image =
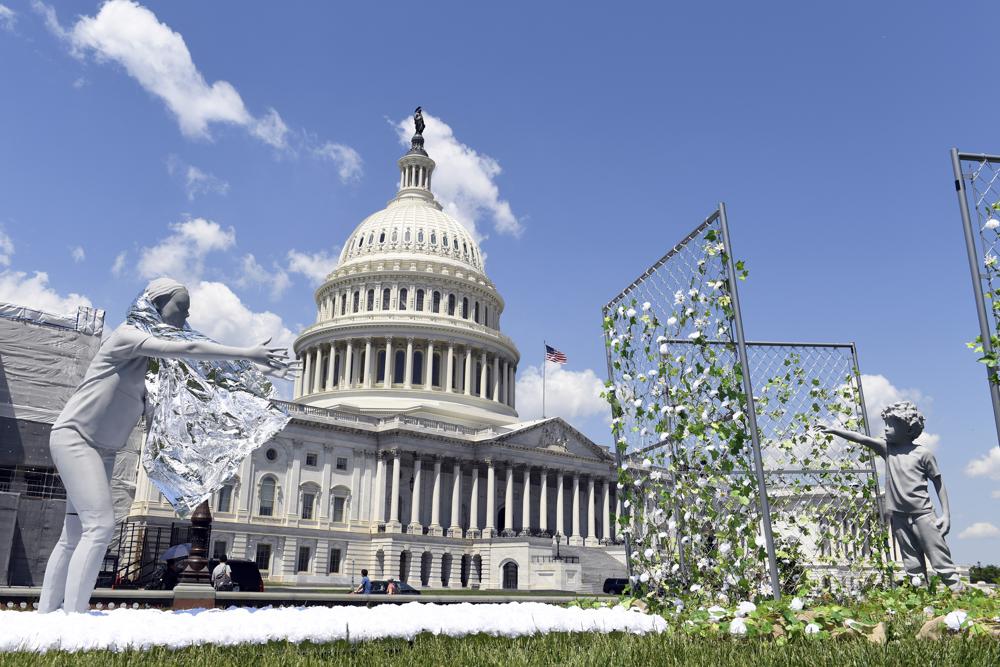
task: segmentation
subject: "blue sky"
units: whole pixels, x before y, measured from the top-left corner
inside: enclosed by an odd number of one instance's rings
[[[965,3],[963,10],[932,3],[688,3],[684,6],[561,2],[494,5],[479,3],[167,3],[35,3],[0,0],[0,297],[56,309],[84,299],[107,310],[114,325],[146,276],[165,269],[194,285],[193,322],[225,342],[245,343],[264,333],[286,340],[315,317],[312,289],[354,226],[393,196],[402,146],[397,126],[420,103],[434,121],[439,195],[481,239],[489,274],[508,303],[501,325],[522,349],[519,407],[525,417],[537,412],[537,374],[543,337],[568,354],[571,363],[550,377],[549,413],[563,415],[600,443],[609,442],[602,405],[592,393],[605,368],[599,308],[723,200],[728,203],[734,247],[752,270],[741,294],[750,339],[857,341],[870,402],[912,398],[922,407],[954,506],[951,543],[959,562],[996,561],[999,552],[1000,460],[983,370],[964,344],[978,333],[947,150],[1000,153],[993,71],[969,35],[1000,20],[993,3]]]

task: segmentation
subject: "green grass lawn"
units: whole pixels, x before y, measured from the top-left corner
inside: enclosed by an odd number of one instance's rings
[[[23,653],[0,655],[0,664],[12,667],[58,665],[106,667],[130,665],[162,665],[283,667],[290,664],[415,665],[616,665],[705,665],[710,667],[768,665],[786,665],[790,667],[894,665],[913,667],[932,665],[981,665],[995,667],[1000,663],[1000,641],[953,638],[936,642],[904,638],[880,646],[864,641],[809,641],[780,646],[772,642],[725,639],[693,639],[667,635],[636,636],[617,634],[552,634],[514,639],[479,636],[456,638],[421,635],[412,642],[401,640],[381,640],[351,644],[345,641],[322,644],[271,643],[266,645],[229,647],[201,646],[174,651],[158,648],[149,651],[27,654]]]

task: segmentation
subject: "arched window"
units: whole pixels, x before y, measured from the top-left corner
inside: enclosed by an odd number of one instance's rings
[[[518,567],[515,561],[509,561],[502,566],[502,589],[515,590],[518,588]]]
[[[391,239],[392,243],[396,243],[398,239],[398,231],[394,229],[392,233]]]
[[[469,302],[467,297],[463,297],[461,314],[463,319],[468,319],[469,313]]]
[[[360,291],[355,291],[353,295],[352,312],[357,313],[359,309],[360,301]]]
[[[365,236],[361,235],[358,240],[358,244],[357,245],[358,249],[362,248],[364,244],[364,237]]]
[[[394,355],[393,383],[398,384],[403,384],[405,377],[405,359],[406,355],[404,350],[397,350]]]
[[[385,239],[385,232],[383,231],[381,231],[379,237],[379,242],[380,244],[384,243]]]
[[[299,497],[300,505],[300,518],[306,520],[312,520],[315,518],[317,505],[320,495],[320,489],[316,484],[310,483],[301,485]]]
[[[466,243],[464,242],[462,243],[463,255],[468,255],[468,248]]]
[[[405,311],[407,308],[408,295],[408,291],[405,287],[399,290],[398,309],[401,311]]]
[[[454,316],[455,312],[455,298],[454,294],[449,294],[448,299],[448,315]]]
[[[424,232],[422,229],[417,231],[417,242],[419,243],[423,243],[424,241]]]
[[[368,289],[366,297],[366,311],[370,312],[370,311],[374,310],[374,300],[375,296],[374,289]]]
[[[430,237],[430,243],[433,247],[437,245],[437,241],[436,232],[432,231]]]
[[[347,521],[347,506],[350,495],[350,489],[342,485],[337,485],[330,490],[331,501],[331,513],[330,511],[331,520],[335,523],[343,523]]]
[[[374,240],[374,232],[370,232],[369,235],[367,242],[370,247],[373,244]]]
[[[473,362],[472,367],[473,374],[472,393],[478,397],[481,393],[481,373],[482,365],[478,360]]]
[[[455,251],[457,252],[459,248],[458,240],[459,239],[455,238],[453,240],[453,246]]]
[[[261,481],[259,494],[258,509],[258,515],[266,517],[273,516],[274,511],[275,491],[276,487],[274,477],[268,476]]]
[[[488,306],[484,304],[483,309],[483,325],[490,326]]]
[[[382,295],[381,307],[382,311],[389,310],[390,305],[391,291],[389,288],[383,288]]]
[[[411,229],[407,228],[404,235],[404,242],[406,243],[410,243],[411,239]]]
[[[232,482],[228,482],[219,489],[217,495],[216,512],[227,513],[231,512],[232,497],[234,489],[234,485]]]
[[[424,289],[418,289],[416,293],[415,311],[423,311],[424,307]]]
[[[346,292],[341,295],[341,314],[342,316],[346,314],[347,300],[347,294]]]
[[[476,323],[480,323],[480,305],[477,300],[474,304],[474,320]]]
[[[411,383],[416,386],[423,384],[423,377],[424,355],[423,351],[417,349],[413,354],[413,366],[411,376]]]
[[[445,232],[442,236],[442,245],[444,249],[448,249],[449,246],[448,241],[448,236]]]
[[[434,291],[432,299],[432,313],[440,313],[441,299],[441,295],[439,291]]]

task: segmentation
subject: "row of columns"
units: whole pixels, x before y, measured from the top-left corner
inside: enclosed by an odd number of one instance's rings
[[[516,366],[500,356],[469,346],[460,347],[450,341],[444,344],[431,340],[417,342],[412,336],[406,340],[402,388],[408,389],[414,388],[414,352],[418,349],[423,352],[422,378],[418,378],[417,387],[427,391],[440,390],[450,394],[458,392],[515,407]],[[374,348],[372,337],[318,345],[300,352],[298,357],[303,369],[295,383],[295,398],[320,392],[360,387],[365,389],[372,388],[378,384],[387,389],[394,385],[395,357],[392,338],[385,338],[385,348]],[[383,381],[378,383],[373,354],[384,350]],[[439,386],[433,384],[433,362],[437,344],[442,346],[436,350],[442,357],[439,363]],[[474,355],[480,363],[479,392],[474,391],[473,379]],[[456,382],[456,364],[462,364],[459,377],[462,381],[460,387]],[[492,364],[492,382],[487,382],[488,363]]]
[[[394,312],[401,311],[442,315],[448,315],[448,297],[455,298],[454,311],[450,316],[459,319],[468,320],[492,329],[499,329],[499,310],[488,302],[466,294],[437,289],[421,287],[414,284],[408,285],[395,284],[391,286],[377,284],[339,293],[329,292],[319,301],[317,313],[320,322],[344,316],[362,313]],[[390,303],[395,306],[391,309],[386,307],[383,299],[384,289],[390,289]],[[422,304],[419,308],[417,290],[423,290]],[[439,294],[438,308],[434,308],[434,292]],[[369,309],[368,290],[375,292]],[[400,293],[406,291],[405,302],[400,304]],[[463,317],[463,300],[467,300],[468,306]],[[358,296],[356,311],[353,303],[355,294]],[[477,318],[475,304],[479,305],[480,311]]]
[[[539,532],[565,535],[570,545],[597,546],[597,506],[600,501],[602,537],[612,538],[614,525],[611,519],[611,485],[609,479],[586,477],[587,528],[585,533],[581,526],[581,474],[555,470],[556,503],[555,526],[548,526],[548,485],[551,470],[512,463],[505,464],[504,499],[504,526],[495,526],[497,463],[488,459],[484,464],[486,469],[485,524],[479,527],[479,505],[480,461],[467,462],[472,480],[469,491],[469,526],[459,525],[462,494],[463,462],[456,459],[452,462],[451,511],[451,525],[446,529],[441,524],[441,504],[445,491],[442,480],[443,461],[441,457],[433,457],[430,525],[426,526],[430,535],[476,538],[496,535],[509,536],[530,534],[530,517],[536,516]],[[376,496],[374,524],[385,523],[387,532],[401,532],[399,500],[402,451],[380,452],[376,469],[375,490]],[[421,533],[424,527],[420,520],[423,477],[423,460],[415,455],[413,462],[413,485],[411,501],[411,521],[407,531]],[[517,468],[521,468],[522,502],[521,525],[515,531],[514,514],[514,500]],[[568,476],[571,482],[572,521],[568,531],[565,523],[565,483]],[[537,508],[533,508],[530,489],[533,469],[538,471],[541,491]],[[388,520],[384,508],[386,468],[391,463],[391,488]]]

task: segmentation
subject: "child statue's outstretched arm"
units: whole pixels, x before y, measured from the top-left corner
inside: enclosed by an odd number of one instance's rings
[[[946,536],[950,531],[950,505],[947,490],[943,482],[943,477],[939,474],[931,478],[931,479],[941,504],[941,515],[936,521],[937,527],[941,530],[942,536]]]
[[[822,432],[831,434],[863,445],[867,447],[883,458],[887,456],[887,447],[885,441],[878,438],[874,438],[858,432],[826,426],[820,426]]]

